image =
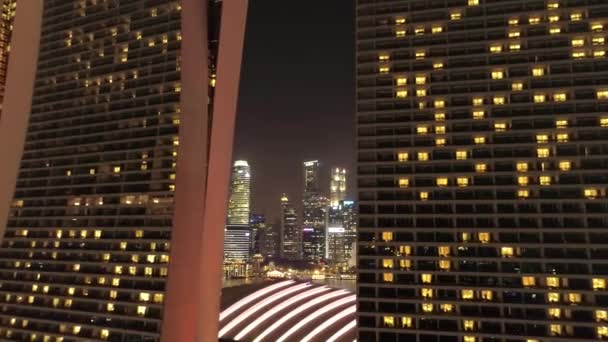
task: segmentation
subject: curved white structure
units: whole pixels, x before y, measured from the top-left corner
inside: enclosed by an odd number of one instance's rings
[[[354,319],[346,325],[339,330],[334,334],[328,338],[326,342],[336,342],[346,334],[356,328],[357,321]],[[356,340],[353,341],[356,342]]]
[[[342,319],[352,314],[356,313],[356,305],[353,305],[333,316],[318,326],[301,340],[301,342],[309,342],[318,335],[335,324]]]
[[[247,304],[256,300],[264,297],[264,295],[271,292],[288,285],[292,285],[295,281],[290,280],[284,281],[267,287],[252,294],[242,299],[225,310],[221,312],[220,317],[220,322],[225,318],[241,308],[246,306]]]

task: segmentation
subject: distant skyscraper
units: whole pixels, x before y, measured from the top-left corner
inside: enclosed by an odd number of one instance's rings
[[[16,0],[0,0],[1,9],[0,18],[0,116],[1,118],[2,105],[4,97],[8,67],[8,62],[10,50],[10,43],[12,36],[13,26],[16,9]]]
[[[265,258],[277,258],[280,256],[281,234],[280,232],[281,228],[281,222],[282,221],[278,220],[271,224],[266,223],[265,228],[259,232],[259,236],[260,254]]]
[[[301,259],[302,234],[298,222],[298,218],[296,208],[285,194],[281,198],[281,257],[292,260],[297,260]]]
[[[328,216],[327,251],[327,258],[331,260],[333,264],[339,264],[345,266],[352,255],[353,249],[353,245],[356,241],[356,214],[353,201],[340,201],[338,205],[330,207]]]
[[[227,218],[227,224],[232,225],[248,225],[250,217],[251,185],[251,171],[248,162],[244,160],[239,160],[234,163],[231,179]]]
[[[252,254],[251,243],[252,243],[251,228],[248,223],[244,225],[234,224],[228,224],[226,227],[224,241],[224,259],[228,262],[244,262],[249,260]]]
[[[266,231],[267,225],[265,215],[261,214],[251,214],[250,219],[250,223],[249,223],[251,230],[251,247],[252,255],[259,254],[260,252],[260,246],[262,234]]]
[[[319,180],[319,171],[320,163],[316,160],[312,161],[307,161],[303,163],[303,168],[304,184],[302,204],[302,247],[303,259],[311,261],[316,261],[325,258],[326,250],[326,244],[327,212],[329,204],[329,200],[320,193]]]
[[[346,196],[346,169],[342,168],[333,168],[331,173],[330,190],[330,206],[334,207],[339,205],[339,202],[345,200]]]
[[[225,215],[232,140],[247,2],[243,0],[220,2],[208,0],[18,0],[0,130],[2,157],[0,172],[0,233],[3,237],[0,252],[0,340],[39,341],[210,341],[217,339],[219,296],[221,289],[221,247]],[[0,70],[6,73],[7,5],[11,14],[15,2],[3,0],[0,42]],[[220,80],[215,88],[215,70]]]
[[[358,341],[503,342],[596,341],[608,339],[608,71],[606,39],[608,28],[608,0],[409,0],[383,1],[357,0],[357,119],[359,227],[358,236]]]
[[[303,169],[304,189],[304,193],[318,193],[320,189],[319,184],[319,169],[320,165],[319,161],[316,160],[312,161],[307,161],[303,163]]]

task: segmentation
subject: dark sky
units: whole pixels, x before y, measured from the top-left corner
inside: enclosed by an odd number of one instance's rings
[[[331,165],[346,167],[352,176],[353,171],[354,145],[354,0],[250,0],[235,141],[234,159],[247,159],[252,167],[252,204],[254,212],[266,214],[270,222],[279,215],[281,193],[285,192],[296,201],[301,201],[302,183],[302,161],[317,159],[322,163],[321,174],[322,187],[329,194],[329,174]],[[354,179],[351,175],[349,183],[351,191]]]

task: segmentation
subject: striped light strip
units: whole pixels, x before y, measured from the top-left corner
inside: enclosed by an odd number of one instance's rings
[[[326,342],[334,342],[336,341],[348,332],[356,328],[357,321],[355,319],[349,323],[336,332],[335,334],[328,338]],[[353,341],[356,342],[356,340]]]
[[[356,295],[351,295],[332,303],[328,304],[307,316],[291,328],[278,339],[277,338],[277,342],[284,342],[287,338],[312,321],[320,317],[326,313],[339,307],[345,304],[352,302],[356,300]]]
[[[225,310],[220,314],[220,321],[247,304],[259,298],[268,293],[277,289],[295,283],[291,280],[281,282],[267,287],[261,290],[257,291],[235,303]]]
[[[324,287],[315,288],[299,294],[275,307],[268,311],[251,323],[240,332],[234,339],[236,341],[243,339],[250,331],[256,328],[261,324],[268,320],[273,316],[282,310],[292,305],[297,302],[314,295],[330,290],[330,288],[323,286]]]
[[[309,342],[315,337],[321,333],[325,330],[329,328],[334,324],[335,324],[340,320],[347,316],[356,313],[356,305],[353,305],[331,317],[318,326],[301,340],[301,342]]]
[[[309,283],[305,283],[299,285],[293,286],[283,290],[255,304],[232,320],[221,329],[218,335],[218,338],[221,338],[230,331],[249,317],[270,304],[292,293],[313,285]]]
[[[300,313],[323,302],[327,301],[335,297],[341,296],[350,293],[344,290],[338,290],[340,291],[335,291],[314,299],[312,301],[308,302],[294,310],[288,313],[280,319],[265,330],[253,341],[255,342],[259,342],[268,335],[275,331],[275,330]]]

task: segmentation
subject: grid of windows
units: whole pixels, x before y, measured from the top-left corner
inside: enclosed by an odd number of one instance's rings
[[[180,114],[180,34],[181,1],[175,0],[45,0],[39,57],[28,131],[13,203],[7,229],[0,252],[0,339],[36,341],[98,340],[127,341],[158,341],[166,278],[168,271]],[[212,19],[210,28],[211,74],[209,93],[212,97],[215,83],[214,63],[217,46],[217,19]],[[218,16],[219,2],[211,1],[210,17]]]
[[[358,259],[359,341],[543,341],[554,336],[570,339],[604,339],[608,337],[606,317],[608,269],[608,202],[605,195],[608,187],[608,62],[605,58],[608,6],[604,0],[357,0],[357,121],[359,212]]]

